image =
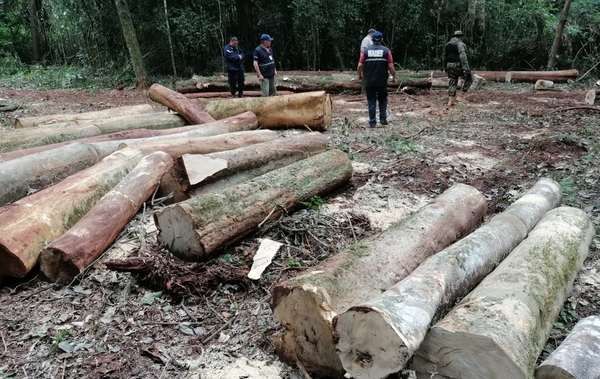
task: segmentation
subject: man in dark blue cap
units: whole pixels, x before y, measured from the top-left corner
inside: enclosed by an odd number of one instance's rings
[[[238,37],[232,36],[228,45],[224,45],[223,53],[227,61],[228,81],[230,88],[230,92],[233,98],[237,92],[237,97],[243,97],[243,93],[245,80],[244,69],[244,52],[238,45]]]
[[[253,65],[261,84],[261,97],[274,96],[276,95],[275,75],[277,77],[277,72],[273,52],[271,46],[271,42],[273,39],[267,34],[261,34],[261,44],[254,50],[253,57]]]
[[[392,77],[392,83],[396,84],[396,74],[391,51],[386,47],[381,44],[383,37],[382,32],[376,31],[372,35],[373,44],[365,49],[359,60],[357,71],[360,79],[364,79],[368,104],[369,121],[369,125],[372,129],[376,127],[376,114],[377,102],[379,102],[379,119],[381,125],[387,125],[387,105],[388,99],[387,86],[390,73]]]

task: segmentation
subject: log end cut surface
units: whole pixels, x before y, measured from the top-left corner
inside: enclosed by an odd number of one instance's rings
[[[176,204],[155,212],[154,217],[155,223],[159,231],[158,240],[166,245],[168,249],[181,259],[193,261],[204,255],[204,248],[200,238],[193,226],[194,220],[186,205],[182,204]]]
[[[40,258],[40,269],[49,281],[62,284],[68,284],[81,272],[80,268],[73,262],[65,258],[64,252],[61,249],[47,248],[42,251]]]
[[[471,379],[494,378],[529,379],[504,351],[489,337],[463,332],[455,332],[434,328],[429,331],[426,341],[415,355],[411,369],[417,372],[419,378],[449,378]],[[434,346],[443,346],[439,351]]]
[[[26,275],[30,268],[26,267],[22,260],[10,251],[11,250],[0,243],[0,275],[3,275],[20,278]]]
[[[401,370],[412,354],[407,348],[405,343],[401,341],[390,320],[384,313],[376,312],[358,307],[344,313],[334,321],[336,333],[337,351],[345,370],[351,374],[354,379],[378,379]]]

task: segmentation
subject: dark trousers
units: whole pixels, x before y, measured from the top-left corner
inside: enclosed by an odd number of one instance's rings
[[[472,75],[465,75],[463,70],[460,66],[456,67],[450,67],[450,64],[446,69],[449,79],[449,85],[448,94],[450,98],[456,96],[457,89],[458,83],[458,79],[462,77],[464,81],[463,83],[462,90],[463,92],[467,92],[470,87],[472,83]]]
[[[243,97],[245,79],[244,70],[228,70],[228,80],[231,96],[235,96],[236,92],[238,93],[238,97]]]
[[[387,107],[388,99],[387,86],[383,86],[379,87],[366,87],[366,93],[368,105],[369,121],[369,126],[376,126],[376,114],[377,102],[379,102],[379,120],[383,123],[387,122]]]

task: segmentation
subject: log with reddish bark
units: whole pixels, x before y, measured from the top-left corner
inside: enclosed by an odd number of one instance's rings
[[[586,257],[595,234],[593,224],[584,211],[570,207],[561,207],[549,211],[539,222],[526,239],[513,250],[511,254],[447,315],[430,329],[413,359],[410,368],[417,372],[418,378],[532,378],[537,360],[553,327],[555,320],[572,288],[573,282]]]
[[[251,112],[244,112],[244,113],[214,122],[198,125],[191,125],[158,130],[150,129],[135,129],[83,138],[51,144],[16,150],[0,154],[0,163],[14,159],[78,142],[85,143],[120,140],[128,140],[170,135],[187,132],[193,132],[197,136],[208,136],[221,134],[238,131],[252,130],[258,127],[256,116]],[[180,120],[184,126],[185,122],[179,115],[172,115],[175,120]]]
[[[176,160],[173,168],[162,178],[158,196],[163,197],[171,195],[170,202],[177,202],[212,191],[221,191],[228,187],[235,185],[319,153],[326,150],[327,139],[323,134],[316,132],[282,138],[272,141],[226,151],[202,155],[184,155]]]
[[[87,267],[95,261],[115,239],[137,212],[141,206],[154,192],[160,182],[161,177],[173,164],[173,158],[164,152],[156,152],[148,155],[111,190],[98,201],[81,219],[64,234],[53,241],[41,251],[39,260],[42,273],[51,281],[63,284],[68,284]]]
[[[564,83],[570,80],[574,80],[579,76],[579,71],[575,69],[570,70],[552,71],[507,71],[505,77],[505,82],[523,82],[534,83],[538,80],[547,80],[556,83]]]
[[[308,128],[314,131],[325,131],[331,123],[332,113],[332,103],[330,95],[323,91],[319,91],[282,96],[254,98],[243,98],[212,101],[206,104],[205,109],[209,114],[217,119],[223,119],[247,111],[251,111],[256,114],[260,126],[268,128],[278,128],[295,127]]]
[[[154,112],[153,107],[149,104],[128,106],[113,108],[97,111],[77,113],[59,114],[19,118],[15,118],[15,128],[25,128],[68,121],[72,121],[76,122],[87,121],[100,120],[113,117],[152,113]]]
[[[291,209],[314,196],[321,196],[339,186],[347,183],[352,175],[351,161],[346,154],[338,150],[330,150],[270,172],[261,176],[230,188],[223,192],[210,192],[170,206],[156,212],[154,217],[159,233],[158,239],[175,255],[182,259],[195,261],[207,259],[222,247],[235,242],[251,232],[266,219],[279,217],[283,211]]]
[[[190,99],[215,98],[231,98],[231,93],[226,91],[222,92],[205,92],[187,93],[185,94],[186,98]],[[261,97],[261,91],[244,91],[244,97]],[[290,91],[277,91],[277,95],[287,95],[295,93]]]
[[[551,179],[542,178],[531,189],[503,212],[459,241],[429,258],[404,279],[373,299],[352,307],[334,319],[336,347],[345,370],[355,378],[383,378],[402,369],[421,344],[432,321],[436,315],[444,314],[457,300],[468,293],[504,259],[527,235],[546,213],[560,204],[562,197],[561,186]]]
[[[168,107],[178,113],[192,124],[202,124],[216,121],[210,115],[203,111],[196,105],[183,95],[159,84],[155,83],[150,88],[148,91],[149,97],[153,100]]]
[[[336,351],[333,339],[333,318],[350,307],[368,300],[380,294],[412,272],[425,259],[444,248],[473,229],[479,223],[487,208],[484,196],[476,188],[458,183],[447,190],[431,202],[406,219],[397,221],[395,226],[378,235],[360,242],[327,260],[312,270],[277,285],[273,288],[271,306],[275,316],[286,329],[285,335],[275,341],[278,354],[283,361],[294,363],[297,359],[309,372],[326,377],[342,377],[345,372]]]
[[[590,316],[580,320],[573,328],[566,338],[557,349],[552,352],[537,369],[535,375],[535,379],[600,379],[600,316],[595,316]]]
[[[136,166],[143,157],[143,153],[136,149],[125,149],[118,151],[91,167],[72,175],[55,185],[0,208],[0,263],[0,275],[23,277],[35,266],[40,252],[48,242],[60,236],[82,217],[97,200],[115,185],[132,169]]]
[[[96,121],[85,121],[80,124],[70,122],[57,124],[52,124],[31,128],[26,128],[0,131],[0,153],[8,152],[16,150],[56,143],[105,134],[128,130],[144,128],[149,129],[167,129],[180,127],[186,125],[185,120],[174,114],[160,113],[162,114],[151,113],[153,114],[145,114],[129,116],[122,116]]]
[[[600,89],[592,89],[588,91],[587,90],[585,98],[585,102],[590,105],[594,105],[595,101],[595,100],[600,93]]]

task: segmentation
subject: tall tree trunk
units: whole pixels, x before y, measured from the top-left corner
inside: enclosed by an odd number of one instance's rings
[[[571,0],[566,0],[556,32],[552,47],[549,56],[548,64],[547,65],[549,68],[554,67],[556,63],[556,59],[558,52],[562,35],[567,19],[571,2]]]
[[[128,48],[132,64],[136,77],[138,89],[147,89],[148,85],[147,81],[148,77],[144,63],[138,40],[133,23],[127,2],[127,0],[115,0],[115,3],[126,43]]]
[[[168,38],[169,43],[171,60],[173,71],[173,88],[175,88],[175,79],[177,76],[177,72],[175,62],[173,47],[172,39],[171,34],[168,13],[167,0],[164,0],[165,21]]]
[[[41,0],[30,0],[29,5],[29,10],[30,30],[32,42],[32,51],[33,59],[35,63],[39,63],[42,59],[42,55],[41,28],[41,9],[42,7]]]

